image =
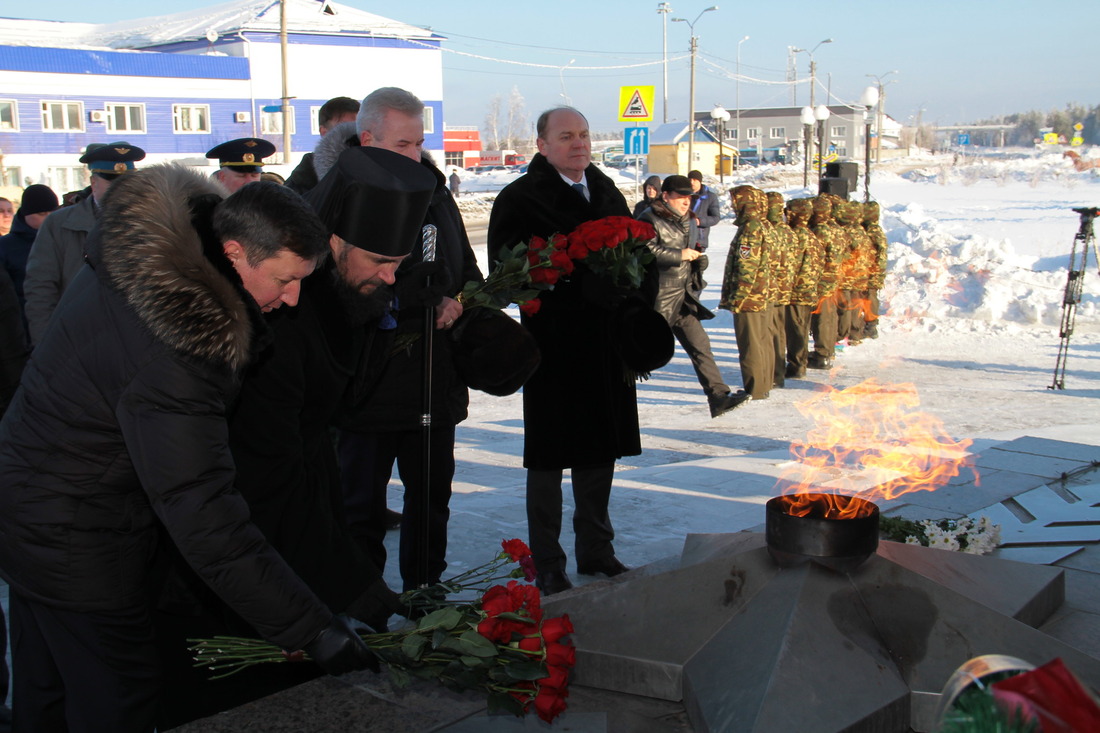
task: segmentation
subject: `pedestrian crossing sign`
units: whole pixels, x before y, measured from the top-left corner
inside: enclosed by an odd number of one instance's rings
[[[626,86],[620,87],[619,104],[619,121],[652,121],[653,115],[654,86]]]

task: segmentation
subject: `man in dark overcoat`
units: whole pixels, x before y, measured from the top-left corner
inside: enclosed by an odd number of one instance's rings
[[[522,321],[538,343],[543,360],[523,390],[529,538],[538,573],[537,584],[548,595],[573,586],[566,572],[566,555],[559,542],[562,511],[562,470],[570,469],[576,508],[573,520],[577,569],[582,574],[616,575],[628,570],[616,557],[613,546],[614,530],[607,510],[616,458],[641,454],[635,384],[617,348],[615,334],[616,308],[623,294],[606,279],[579,265],[572,275],[541,296],[541,310]],[[580,224],[608,216],[630,216],[630,208],[612,180],[592,164],[588,121],[575,109],[563,107],[543,112],[537,123],[538,154],[533,157],[526,174],[504,188],[494,202],[487,234],[490,263],[499,261],[501,249],[556,233],[568,234]]]
[[[303,648],[330,673],[378,665],[358,636],[307,587],[250,521],[248,507],[234,487],[235,473],[227,442],[226,413],[241,371],[269,335],[260,313],[296,303],[301,279],[312,271],[326,244],[326,231],[296,195],[272,184],[253,184],[223,202],[224,189],[201,176],[175,166],[153,166],[113,183],[99,227],[88,242],[88,261],[61,298],[51,326],[24,371],[22,383],[0,426],[0,572],[10,585],[15,730],[51,732],[73,730],[152,731],[159,696],[167,685],[155,643],[151,596],[162,578],[154,562],[160,538],[166,538],[207,586],[263,636],[289,650]]]

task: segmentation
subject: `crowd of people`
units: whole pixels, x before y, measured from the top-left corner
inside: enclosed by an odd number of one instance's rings
[[[467,417],[470,387],[504,395],[522,387],[528,530],[539,589],[548,596],[572,587],[560,539],[566,471],[573,494],[576,571],[611,577],[629,570],[616,554],[609,505],[616,460],[642,451],[634,375],[668,362],[674,336],[688,353],[714,418],[832,361],[836,340],[872,337],[886,249],[875,208],[824,196],[787,202],[744,185],[731,190],[738,228],[727,262],[720,307],[734,312],[744,389],[732,390],[723,378],[702,322],[716,316],[701,303],[710,230],[720,219],[719,197],[697,173],[650,178],[634,216],[653,225],[653,262],[637,287],[626,287],[579,263],[521,323],[462,308],[462,285],[483,279],[454,197],[459,190],[424,150],[424,104],[408,91],[387,86],[362,99],[334,98],[320,109],[321,141],[283,184],[262,170],[274,146],[258,137],[227,141],[206,153],[219,164],[212,177],[175,165],[138,166],[146,151],[122,141],[86,148],[89,188],[60,199],[45,185],[26,188],[18,205],[0,201],[0,317],[0,573],[10,586],[14,731],[162,731],[318,676],[380,666],[355,629],[386,630],[396,614],[412,614],[383,578],[386,529],[400,528],[398,565],[404,590],[433,586],[444,576],[457,425]],[[536,153],[526,172],[497,195],[488,226],[490,265],[515,246],[609,216],[632,216],[622,192],[592,161],[588,122],[578,110],[559,106],[538,117]],[[304,649],[317,665],[277,665],[213,683],[192,666],[186,639],[219,635],[262,636],[289,651]],[[388,510],[385,499],[395,467],[404,489],[403,512]],[[638,355],[637,335],[648,329],[651,341],[664,356]],[[0,670],[0,701],[7,696],[7,668]]]

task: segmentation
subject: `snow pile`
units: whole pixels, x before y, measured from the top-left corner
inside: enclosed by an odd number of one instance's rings
[[[889,272],[882,295],[883,304],[889,316],[927,326],[931,321],[946,318],[967,319],[967,328],[975,330],[1003,327],[1008,324],[1056,326],[1060,323],[1067,271],[1040,272],[1030,269],[1031,258],[1020,256],[1006,240],[997,240],[975,234],[956,236],[946,232],[940,222],[926,215],[922,206],[915,204],[893,206],[883,212],[883,226],[889,242]],[[1078,324],[1099,323],[1097,287],[1090,288],[1086,288],[1077,311]]]
[[[971,185],[980,181],[994,181],[1003,185],[1011,181],[1023,182],[1033,186],[1052,181],[1073,184],[1079,182],[1100,181],[1100,170],[1093,169],[1082,172],[1076,171],[1071,160],[1065,157],[1060,148],[1055,151],[1024,151],[998,156],[966,157],[945,157],[937,164],[921,166],[905,172],[901,177],[916,182],[927,182],[945,185],[956,183]],[[1088,158],[1090,153],[1086,150],[1083,157]]]

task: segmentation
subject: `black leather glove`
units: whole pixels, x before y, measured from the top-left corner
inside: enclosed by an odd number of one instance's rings
[[[450,275],[440,261],[422,262],[397,273],[394,288],[400,309],[421,308],[433,308],[440,303],[444,295],[453,293]]]
[[[381,577],[373,583],[345,609],[345,613],[366,624],[375,632],[384,632],[388,630],[388,620],[391,616],[404,610],[399,595],[390,589]]]
[[[358,670],[369,669],[375,672],[380,671],[380,666],[377,658],[352,628],[347,618],[342,615],[335,615],[329,625],[305,646],[304,650],[327,674],[336,675]]]

